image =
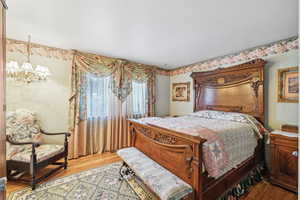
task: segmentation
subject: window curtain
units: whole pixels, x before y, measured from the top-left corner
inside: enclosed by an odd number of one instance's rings
[[[130,118],[150,116],[154,116],[156,67],[125,61],[127,60],[117,59],[74,51],[74,55],[72,67],[71,90],[69,121],[71,135],[69,149],[69,157],[70,159],[91,154],[104,152],[108,151],[112,152],[118,149],[129,146],[130,142],[130,138],[127,119]],[[109,88],[106,90],[100,90],[96,87],[107,84],[104,88]],[[100,93],[94,100],[91,96],[91,90],[95,94]],[[142,93],[135,96],[131,91],[139,91]],[[100,101],[100,103],[92,104],[92,100]],[[142,87],[146,87],[147,92],[143,92]],[[93,112],[106,112],[102,115]],[[142,98],[146,100],[145,104],[141,99],[136,98]],[[101,105],[104,108],[100,109]],[[139,104],[134,102],[140,102]]]

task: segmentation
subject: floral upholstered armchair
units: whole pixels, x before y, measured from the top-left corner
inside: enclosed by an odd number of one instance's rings
[[[38,183],[52,174],[62,168],[67,169],[68,141],[69,133],[47,133],[42,130],[36,118],[35,113],[25,109],[19,109],[13,112],[8,112],[6,120],[6,130],[7,142],[6,146],[7,168],[7,176],[9,180],[17,180],[29,182],[32,188],[35,189],[37,183]],[[42,134],[47,135],[65,135],[64,145],[48,144],[42,144]],[[40,169],[52,164],[58,166],[46,174],[38,178],[37,173]],[[30,180],[22,179],[22,175],[26,174],[26,172],[29,172],[31,176]],[[63,158],[65,162],[59,162],[57,161]]]

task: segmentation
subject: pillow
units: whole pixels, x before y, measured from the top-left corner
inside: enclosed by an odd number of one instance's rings
[[[247,123],[248,121],[245,116],[246,114],[230,112],[219,111],[207,110],[203,110],[191,114],[191,115],[203,118],[214,119],[216,119],[225,120],[238,122]]]
[[[15,111],[7,113],[6,122],[6,136],[7,134],[10,138],[10,139],[16,142],[41,142],[41,139],[40,126],[36,118],[36,116],[34,112],[24,109],[19,109]]]
[[[259,138],[263,138],[263,134],[268,132],[260,122],[256,120],[253,116],[247,114],[241,113],[229,112],[219,111],[207,110],[204,110],[200,111],[190,114],[192,116],[201,117],[199,118],[215,119],[231,121],[243,123],[246,123],[250,125],[256,134]]]

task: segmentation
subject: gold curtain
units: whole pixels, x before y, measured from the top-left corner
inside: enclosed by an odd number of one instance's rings
[[[133,80],[147,82],[148,94],[148,107],[146,116],[154,116],[155,104],[155,93],[156,67],[141,64],[125,60],[106,57],[93,54],[82,53],[74,50],[74,55],[72,67],[71,90],[69,121],[71,135],[69,149],[69,158],[77,158],[80,156],[108,151],[116,151],[117,149],[125,147],[129,145],[129,135],[127,119],[133,117],[131,101],[131,84]],[[86,86],[85,73],[91,73],[95,75],[104,77],[111,76],[113,84],[111,89],[113,94],[110,98],[109,116],[104,119],[99,119],[95,118],[91,119],[87,119],[86,102],[86,97],[83,92]]]

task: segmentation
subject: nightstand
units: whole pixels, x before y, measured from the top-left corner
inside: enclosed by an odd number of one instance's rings
[[[298,133],[295,133],[283,131],[273,131],[271,134],[271,156],[272,154],[271,165],[272,168],[271,173],[271,178],[270,176],[271,183],[278,185],[292,191],[297,192],[298,180]]]

